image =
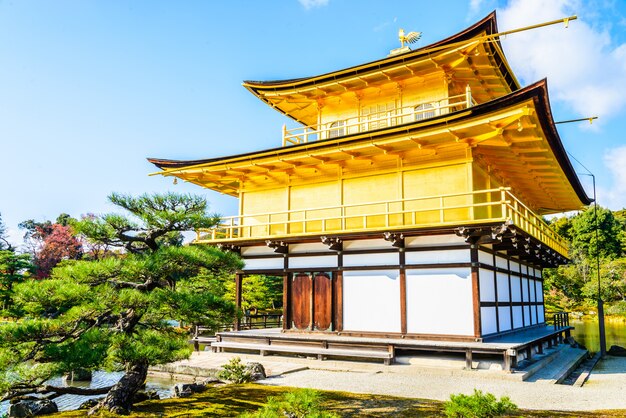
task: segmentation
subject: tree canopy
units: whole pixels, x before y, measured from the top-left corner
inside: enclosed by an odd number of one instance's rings
[[[12,247],[6,235],[7,230],[5,225],[2,219],[2,216],[0,212],[0,250],[5,249],[11,249]]]
[[[547,300],[563,309],[577,309],[584,304],[593,305],[598,296],[598,259],[600,263],[601,297],[610,303],[626,300],[626,218],[624,211],[613,211],[600,207],[596,209],[592,206],[573,216],[556,218],[551,221],[551,225],[556,231],[570,242],[570,256],[572,263],[553,269],[546,269],[544,273],[545,286],[548,291]],[[596,215],[598,228],[596,232]]]
[[[131,196],[112,194],[110,201],[127,211],[127,215],[113,214],[85,217],[71,225],[87,240],[123,249],[124,253],[117,256],[88,260],[65,260],[53,269],[49,279],[19,283],[14,289],[14,300],[20,311],[18,320],[0,328],[0,389],[9,398],[36,391],[55,396],[64,393],[63,388],[52,388],[44,384],[49,378],[78,369],[96,370],[102,368],[126,371],[121,380],[107,391],[107,395],[96,409],[102,408],[115,412],[125,412],[130,406],[134,395],[144,382],[149,366],[178,360],[190,356],[189,333],[170,324],[172,320],[194,323],[223,323],[233,319],[236,310],[233,304],[209,292],[196,291],[208,277],[228,275],[243,266],[237,254],[206,246],[181,246],[181,232],[191,229],[214,226],[220,218],[207,212],[207,202],[200,197],[174,194]]]

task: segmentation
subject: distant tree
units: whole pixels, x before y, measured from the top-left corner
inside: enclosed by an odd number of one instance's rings
[[[35,253],[34,264],[35,270],[37,277],[42,278],[49,277],[53,268],[63,260],[78,260],[83,256],[82,244],[74,234],[73,229],[69,226],[64,226],[61,224],[56,223],[51,225],[50,231],[43,239],[42,245],[39,250]]]
[[[596,239],[596,212],[593,207],[589,207],[578,215],[572,219],[571,234],[571,238],[572,246],[581,250],[586,258],[594,258],[597,256],[608,259],[615,259],[623,256],[622,245],[625,234],[621,224],[609,209],[597,207],[597,216],[598,231]]]
[[[24,236],[24,240],[33,260],[33,268],[38,278],[44,278],[49,277],[51,271],[57,264],[63,260],[80,259],[83,254],[82,242],[77,236],[71,224],[76,221],[67,214],[63,213],[57,217],[55,222],[48,221],[38,222],[32,219],[21,222],[18,226],[26,231]]]
[[[552,228],[561,236],[571,242],[572,238],[572,217],[564,216],[561,217],[553,218],[549,223]]]
[[[242,287],[242,309],[249,309],[253,307],[261,310],[272,309],[282,306],[283,278],[281,277],[261,275],[251,275],[244,277]],[[225,293],[228,300],[235,301],[235,282],[231,279],[225,282]]]
[[[596,216],[595,207],[591,206],[574,216],[551,219],[551,226],[562,236],[570,241],[570,254],[571,264],[561,266],[557,269],[544,269],[544,285],[548,293],[547,298],[556,300],[564,308],[597,299],[598,293],[598,259],[600,262],[600,276],[602,284],[602,298],[607,302],[623,300],[626,292],[625,274],[626,262],[624,249],[626,248],[626,211],[613,212],[601,207],[597,207],[597,222],[598,230],[596,236]]]
[[[5,249],[12,249],[12,247],[6,235],[7,230],[5,225],[2,219],[2,216],[0,212],[0,250]]]
[[[0,250],[0,299],[2,303],[2,310],[6,312],[12,305],[13,287],[18,283],[22,282],[26,276],[31,266],[30,258],[30,254],[18,254],[12,249],[7,250]]]
[[[91,240],[126,249],[124,257],[107,257],[97,260],[66,261],[54,269],[50,279],[24,282],[15,287],[15,301],[23,313],[17,322],[0,327],[0,392],[4,392],[7,399],[34,392],[56,395],[68,392],[68,388],[50,386],[46,382],[51,378],[76,369],[96,370],[103,368],[122,370],[126,373],[118,383],[109,388],[97,389],[70,388],[73,393],[89,394],[106,393],[106,397],[91,412],[102,409],[120,413],[127,412],[138,389],[144,384],[149,366],[187,358],[191,352],[188,332],[171,326],[169,320],[176,319],[190,323],[232,320],[235,314],[234,305],[211,293],[196,291],[208,276],[226,276],[243,266],[237,254],[206,246],[179,246],[181,231],[215,226],[220,218],[207,212],[207,202],[199,197],[172,194],[132,197],[114,194],[109,197],[113,203],[129,212],[128,216],[113,214],[81,219],[75,228]]]
[[[87,260],[98,260],[106,257],[117,256],[121,254],[121,251],[115,251],[108,243],[89,239],[85,233],[91,233],[90,231],[97,220],[97,216],[93,214],[82,215],[81,221],[73,219],[69,221],[69,225],[76,231],[77,238],[81,241],[83,250],[83,258]],[[86,232],[82,232],[84,228]]]

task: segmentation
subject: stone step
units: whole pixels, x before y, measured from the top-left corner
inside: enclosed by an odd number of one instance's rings
[[[210,344],[212,348],[257,351],[263,355],[267,353],[284,353],[307,354],[317,355],[320,360],[323,360],[325,356],[346,357],[351,357],[381,359],[389,363],[393,358],[393,353],[373,350],[349,349],[341,349],[318,347],[293,345],[289,346],[286,345],[270,344],[244,343],[236,342],[223,341]]]

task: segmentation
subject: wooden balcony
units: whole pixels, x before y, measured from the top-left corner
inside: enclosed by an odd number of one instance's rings
[[[308,142],[335,138],[347,135],[370,131],[427,119],[467,108],[476,104],[472,97],[469,85],[464,94],[448,97],[444,99],[417,104],[368,114],[357,117],[340,120],[334,122],[287,129],[284,124],[282,134],[284,147]]]
[[[566,241],[549,227],[544,221],[511,193],[509,188],[499,188],[479,191],[362,204],[325,207],[310,209],[243,215],[223,218],[223,222],[215,229],[198,229],[196,242],[201,243],[233,242],[331,234],[380,231],[404,230],[408,228],[424,228],[464,226],[509,222],[564,256],[568,256],[568,246]]]

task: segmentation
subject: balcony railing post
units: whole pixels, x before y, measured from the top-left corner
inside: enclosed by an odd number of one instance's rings
[[[388,227],[390,226],[390,203],[388,202],[386,202],[386,213],[385,226]]]
[[[282,130],[283,146],[284,148],[287,144],[287,131],[286,124],[284,124],[282,126]]]
[[[472,95],[471,88],[469,84],[468,83],[465,90],[465,94],[466,108],[468,108],[472,106]]]
[[[445,218],[444,213],[444,198],[442,197],[439,198],[440,216],[440,222],[443,223]]]
[[[507,215],[506,196],[506,191],[504,188],[500,188],[501,194],[501,204],[502,218],[506,218],[508,214]]]

